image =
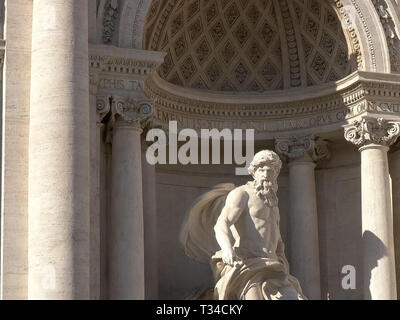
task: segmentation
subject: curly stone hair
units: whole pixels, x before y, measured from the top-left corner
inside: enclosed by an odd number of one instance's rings
[[[253,176],[254,178],[254,174],[259,167],[263,164],[269,163],[274,168],[278,176],[280,170],[282,167],[282,161],[281,161],[279,156],[274,152],[270,150],[262,150],[255,155],[248,169],[249,174]]]

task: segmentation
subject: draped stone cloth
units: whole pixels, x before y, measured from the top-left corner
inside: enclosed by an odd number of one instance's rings
[[[256,289],[262,296],[266,300],[306,300],[303,294],[297,280],[286,272],[285,264],[275,259],[264,257],[253,257],[240,261],[233,266],[228,265],[223,262],[221,256],[221,250],[212,257],[210,264],[216,281],[213,298],[217,300],[245,300],[247,292],[251,289]]]
[[[221,300],[244,300],[249,290],[257,290],[265,300],[278,300],[282,299],[295,300],[302,300],[306,299],[296,278],[289,274],[289,265],[284,255],[279,257],[274,254],[270,256],[254,256],[250,253],[241,251],[234,247],[238,260],[234,267],[226,264],[222,261],[222,252],[215,238],[214,227],[219,216],[224,206],[227,194],[236,187],[232,184],[222,184],[217,186],[197,199],[190,208],[187,213],[181,230],[180,239],[186,254],[190,257],[202,263],[209,263],[213,272],[215,283],[212,299]],[[236,233],[235,226],[231,227],[232,234]],[[233,236],[232,243],[236,243]]]

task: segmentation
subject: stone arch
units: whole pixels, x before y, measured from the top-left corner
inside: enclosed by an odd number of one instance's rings
[[[142,43],[144,27],[146,20],[146,18],[152,2],[152,0],[124,0],[123,6],[121,10],[120,27],[119,42],[119,46],[123,47],[127,47],[139,49],[142,49]]]
[[[336,11],[344,19],[349,19],[346,9],[353,8],[354,12],[355,20],[354,34],[356,34],[360,43],[360,49],[364,58],[364,70],[368,71],[388,73],[391,69],[389,49],[387,44],[385,32],[374,4],[371,0],[329,0]],[[145,21],[151,6],[152,0],[120,0],[120,15],[118,27],[117,45],[121,47],[142,49],[142,43]],[[385,2],[385,0],[376,0],[379,2]],[[397,14],[394,22],[397,23]],[[391,2],[390,6],[392,9],[393,5]],[[353,38],[348,40],[355,41]],[[107,0],[100,0],[103,2]]]

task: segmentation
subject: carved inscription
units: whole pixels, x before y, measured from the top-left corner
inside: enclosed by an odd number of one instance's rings
[[[144,82],[139,80],[128,80],[108,79],[100,79],[99,82],[99,89],[122,90],[135,91],[142,92],[144,89]]]
[[[400,114],[400,103],[385,103],[381,102],[375,103],[365,101],[352,106],[346,107],[341,110],[337,110],[327,113],[300,118],[283,120],[244,120],[220,120],[200,119],[189,115],[177,114],[158,108],[155,115],[156,119],[163,124],[167,124],[171,121],[177,121],[180,128],[191,128],[198,130],[205,128],[215,128],[220,130],[224,128],[235,129],[246,129],[253,128],[259,132],[267,131],[268,132],[277,132],[291,130],[314,128],[344,122],[366,112],[370,112],[396,114]]]

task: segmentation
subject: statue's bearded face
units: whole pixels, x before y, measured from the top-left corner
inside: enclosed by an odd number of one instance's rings
[[[258,196],[262,198],[267,205],[273,207],[278,205],[277,190],[278,190],[277,177],[279,173],[278,168],[276,168],[270,163],[264,163],[259,165],[255,171],[253,176],[255,180],[254,185]]]

